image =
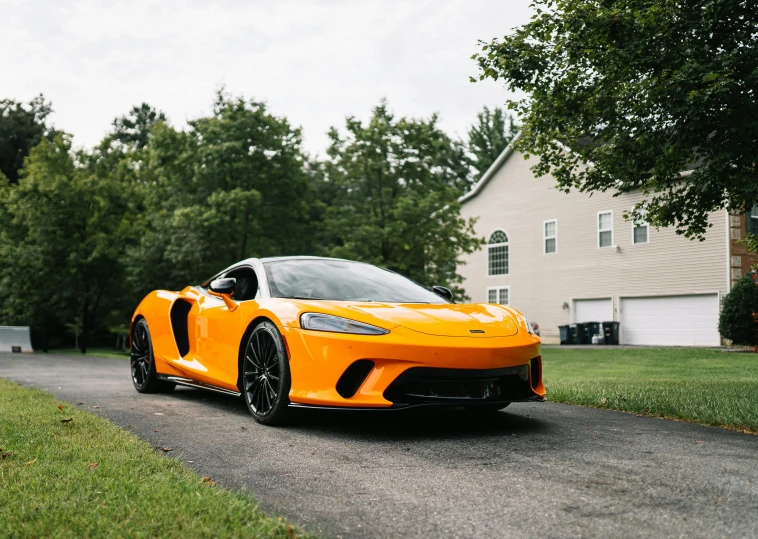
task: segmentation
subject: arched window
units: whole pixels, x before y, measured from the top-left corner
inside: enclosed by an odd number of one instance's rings
[[[490,237],[488,243],[488,275],[504,275],[509,273],[509,239],[505,232],[501,230],[496,230]]]

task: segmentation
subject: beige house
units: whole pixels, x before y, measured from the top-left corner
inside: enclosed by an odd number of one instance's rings
[[[621,344],[705,346],[717,346],[722,343],[717,328],[721,299],[756,259],[734,244],[757,216],[731,216],[725,211],[710,214],[711,227],[704,242],[692,241],[676,234],[673,228],[656,229],[644,223],[633,224],[622,216],[644,197],[640,194],[625,194],[615,197],[610,193],[562,193],[555,189],[555,180],[551,177],[535,178],[530,168],[534,163],[508,147],[472,190],[461,198],[463,218],[477,217],[476,232],[489,242],[483,249],[464,258],[465,264],[458,269],[465,279],[463,287],[474,302],[494,302],[512,305],[539,324],[544,343],[559,343],[559,326],[579,322],[619,320]]]

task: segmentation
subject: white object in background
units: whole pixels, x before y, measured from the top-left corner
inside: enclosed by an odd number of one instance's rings
[[[602,334],[597,334],[592,336],[592,344],[595,345],[605,344],[604,341],[604,335]]]
[[[613,304],[611,298],[601,298],[597,299],[574,299],[574,323],[597,322],[601,322],[614,320],[613,314]]]
[[[677,296],[630,297],[621,299],[620,328],[623,337],[621,344],[669,346],[720,346],[720,336],[718,332],[719,298],[718,293]]]
[[[18,326],[0,326],[0,352],[12,352],[14,347],[20,347],[21,352],[33,352],[33,351],[30,339],[30,329],[28,326],[24,327]]]

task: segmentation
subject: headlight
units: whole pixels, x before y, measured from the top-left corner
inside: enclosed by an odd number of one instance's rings
[[[390,333],[390,331],[382,328],[352,320],[340,317],[317,313],[303,313],[300,318],[301,326],[303,329],[341,333],[371,335],[381,335]]]

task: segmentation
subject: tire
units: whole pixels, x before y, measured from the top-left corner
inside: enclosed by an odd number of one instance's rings
[[[293,412],[289,407],[290,402],[288,397],[291,385],[289,362],[282,337],[275,325],[268,321],[263,321],[256,326],[246,339],[241,365],[241,392],[249,411],[258,422],[264,425],[282,425],[290,422],[293,417]]]
[[[485,404],[479,405],[469,406],[465,408],[467,412],[482,414],[482,415],[495,413],[506,408],[512,403],[509,402],[505,403],[501,403]]]
[[[164,382],[158,379],[155,367],[154,357],[150,332],[146,320],[142,318],[135,323],[132,330],[131,341],[131,355],[130,364],[133,384],[136,390],[141,393],[155,393],[163,391],[171,391],[175,386],[175,384]]]

